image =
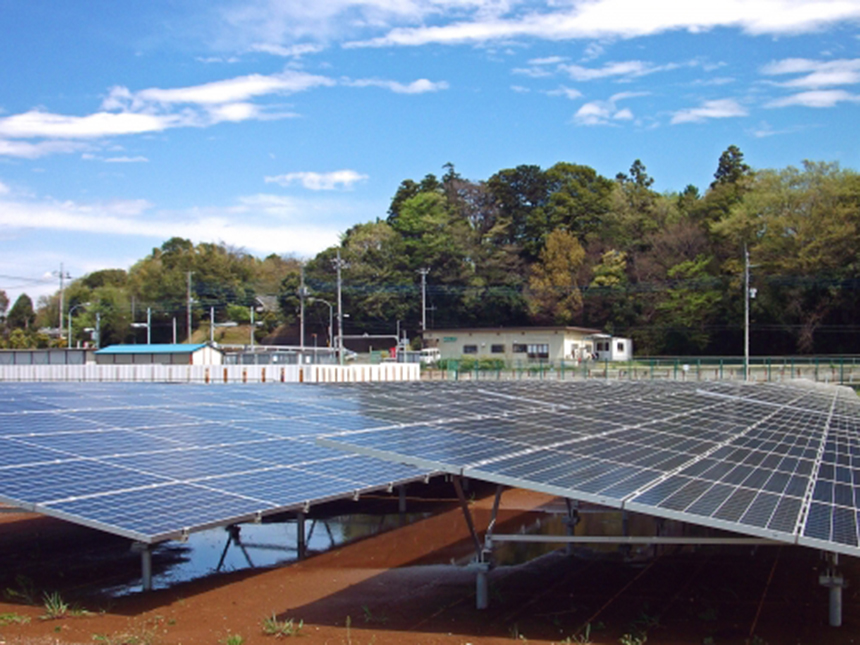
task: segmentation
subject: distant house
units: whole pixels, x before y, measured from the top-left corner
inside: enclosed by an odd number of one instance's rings
[[[220,365],[223,361],[223,355],[221,351],[207,344],[138,344],[134,345],[112,345],[95,352],[96,364],[168,364],[191,365]]]
[[[593,351],[593,343],[586,338],[601,331],[596,329],[563,326],[549,327],[469,328],[428,330],[423,335],[425,347],[438,347],[441,359],[480,358],[499,358],[509,363],[535,361],[579,360],[589,358]]]
[[[633,359],[633,344],[631,338],[614,337],[608,334],[595,334],[588,339],[593,342],[595,359],[599,361],[628,361]]]

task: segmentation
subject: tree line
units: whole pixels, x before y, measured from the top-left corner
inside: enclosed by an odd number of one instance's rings
[[[152,310],[154,339],[167,340],[178,317],[184,339],[189,287],[192,295],[192,329],[209,318],[209,307],[216,307],[216,320],[245,321],[264,295],[279,305],[266,313],[258,337],[298,343],[296,324],[302,270],[307,292],[318,300],[305,302],[308,332],[326,338],[330,311],[320,300],[336,303],[336,253],[341,255],[346,333],[393,334],[397,322],[416,336],[424,314],[429,328],[528,325],[571,325],[597,328],[633,338],[639,355],[738,354],[742,347],[744,307],[744,253],[748,251],[751,264],[753,354],[860,353],[854,322],[858,313],[860,174],[833,163],[807,162],[796,168],[752,170],[737,146],[729,146],[719,157],[713,180],[703,192],[691,184],[679,192],[657,193],[645,165],[637,158],[628,170],[608,179],[588,166],[562,162],[545,169],[531,164],[501,170],[484,180],[466,180],[448,163],[441,174],[401,181],[384,217],[349,227],[337,245],[304,262],[275,255],[260,259],[227,245],[199,244],[173,237],[128,270],[104,270],[73,281],[66,291],[66,304],[92,303],[76,315],[73,326],[92,327],[95,311],[100,311],[103,343],[141,341],[132,323],[147,306]],[[58,317],[58,296],[45,297],[22,318],[18,300],[6,316],[4,342],[8,344]],[[427,273],[427,312],[421,312],[421,272]]]

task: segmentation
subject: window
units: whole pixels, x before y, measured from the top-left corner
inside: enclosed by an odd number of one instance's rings
[[[548,359],[549,357],[549,344],[529,344],[527,353],[528,353],[529,358]]]
[[[477,345],[464,345],[463,348],[463,354],[477,354],[478,350],[478,349]]]
[[[623,341],[618,341],[616,347],[616,351],[619,352],[623,353],[624,351],[624,345]]]
[[[527,353],[528,351],[528,346],[524,344],[515,344],[517,343],[513,344],[512,349],[513,353]]]
[[[496,354],[505,353],[505,345],[503,344],[494,344],[492,345],[491,346],[491,353]]]

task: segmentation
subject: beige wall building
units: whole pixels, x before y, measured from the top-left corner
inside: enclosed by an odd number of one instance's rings
[[[439,348],[442,359],[483,358],[498,358],[510,363],[535,361],[586,360],[595,352],[595,342],[591,337],[600,334],[600,330],[576,327],[559,326],[553,327],[469,328],[428,330],[423,334],[425,346]]]

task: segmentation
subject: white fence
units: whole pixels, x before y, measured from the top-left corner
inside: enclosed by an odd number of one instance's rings
[[[401,364],[394,363],[374,365],[285,365],[281,366],[265,365],[172,365],[150,364],[122,365],[0,365],[0,382],[99,382],[238,383],[321,383],[399,381],[416,381],[420,379],[420,367],[416,364]]]

